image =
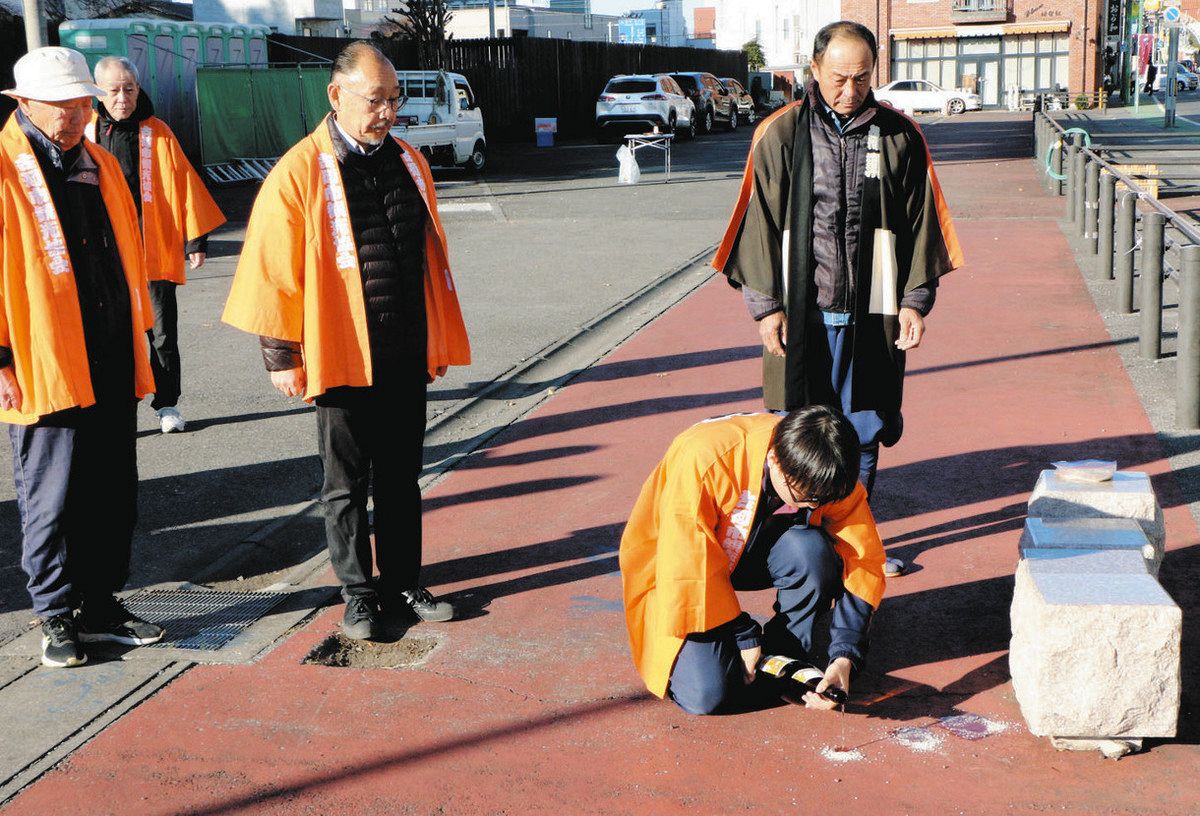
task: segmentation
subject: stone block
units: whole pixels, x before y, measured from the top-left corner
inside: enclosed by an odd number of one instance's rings
[[[1121,575],[1149,575],[1149,564],[1139,551],[1128,549],[1097,550],[1091,549],[1069,549],[1065,548],[1039,549],[1030,548],[1023,551],[1022,555],[1035,576],[1057,574],[1088,576]]]
[[[1179,716],[1181,611],[1150,574],[1132,569],[1130,557],[1116,552],[1098,552],[1056,559],[1043,551],[1018,563],[1011,614],[1012,636],[1009,661],[1014,690],[1029,729],[1034,735],[1079,738],[1119,738],[1174,737]],[[1124,572],[1060,572],[1046,565],[1076,557],[1081,570],[1099,568],[1107,559],[1123,567]]]
[[[1057,470],[1044,470],[1040,475],[1028,503],[1028,517],[1033,518],[1054,519],[1089,518],[1126,518],[1138,521],[1157,553],[1156,561],[1160,561],[1165,547],[1165,531],[1162,512],[1148,476],[1143,472],[1117,471],[1111,481],[1092,483],[1074,482],[1063,479]]]
[[[1033,550],[1083,550],[1126,551],[1138,554],[1145,562],[1144,569],[1157,576],[1163,553],[1150,542],[1139,522],[1133,519],[1119,518],[1053,519],[1028,518],[1019,541],[1020,556],[1026,559]]]

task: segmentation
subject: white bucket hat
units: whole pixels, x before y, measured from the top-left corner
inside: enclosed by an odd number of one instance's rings
[[[104,92],[94,84],[94,80],[83,55],[75,50],[63,47],[52,46],[33,49],[23,56],[12,66],[16,87],[1,93],[11,97],[47,102],[57,102],[87,97],[104,97]]]

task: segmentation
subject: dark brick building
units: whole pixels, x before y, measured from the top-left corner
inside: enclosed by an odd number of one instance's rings
[[[1024,90],[1067,89],[1073,94],[1097,90],[1105,41],[1104,25],[1106,4],[1116,0],[841,0],[842,17],[864,23],[876,33],[880,47],[877,85],[896,79],[924,78],[946,87],[975,86],[987,106],[1003,104],[1007,87],[1016,86]]]

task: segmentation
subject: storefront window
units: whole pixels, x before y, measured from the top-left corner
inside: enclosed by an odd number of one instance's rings
[[[1042,33],[995,37],[971,37],[919,40],[893,40],[891,79],[926,79],[947,88],[959,87],[965,74],[986,77],[987,96],[992,104],[1002,101],[1000,91],[1015,86],[1028,90],[1067,87],[1069,83],[1069,35],[1065,33]]]

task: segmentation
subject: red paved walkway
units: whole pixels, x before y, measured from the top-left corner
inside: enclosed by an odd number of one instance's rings
[[[337,626],[342,607],[333,607],[255,666],[196,668],[127,716],[14,801],[6,813],[385,814],[841,812],[846,813],[1196,813],[1200,808],[1193,777],[1200,758],[1195,717],[1184,719],[1184,739],[1113,764],[1092,754],[1059,754],[1024,731],[1007,676],[1008,603],[1024,502],[1039,470],[1059,458],[1109,457],[1163,475],[1167,466],[1055,222],[1060,206],[1037,191],[1028,160],[942,164],[941,171],[970,264],[944,285],[924,348],[910,357],[904,441],[884,455],[876,505],[890,551],[913,561],[919,570],[890,584],[869,671],[854,690],[860,702],[899,692],[844,717],[789,707],[736,716],[693,718],[644,694],[628,658],[620,613],[615,551],[621,525],[642,480],[675,432],[705,416],[757,407],[758,344],[737,296],[718,280],[669,313],[453,475],[427,498],[428,577],[437,592],[461,592],[492,603],[480,618],[413,630],[442,634],[446,641],[422,669],[361,671],[301,665],[307,650]],[[1170,552],[1161,572],[1191,621],[1197,608],[1197,530],[1169,475],[1156,480],[1167,511]],[[935,729],[925,752],[886,738],[892,730],[958,712],[981,715],[1010,729],[974,742]],[[839,765],[819,753],[834,744],[860,746],[865,759]],[[763,612],[771,599],[760,593],[750,607]],[[1189,678],[1197,676],[1189,643]]]

